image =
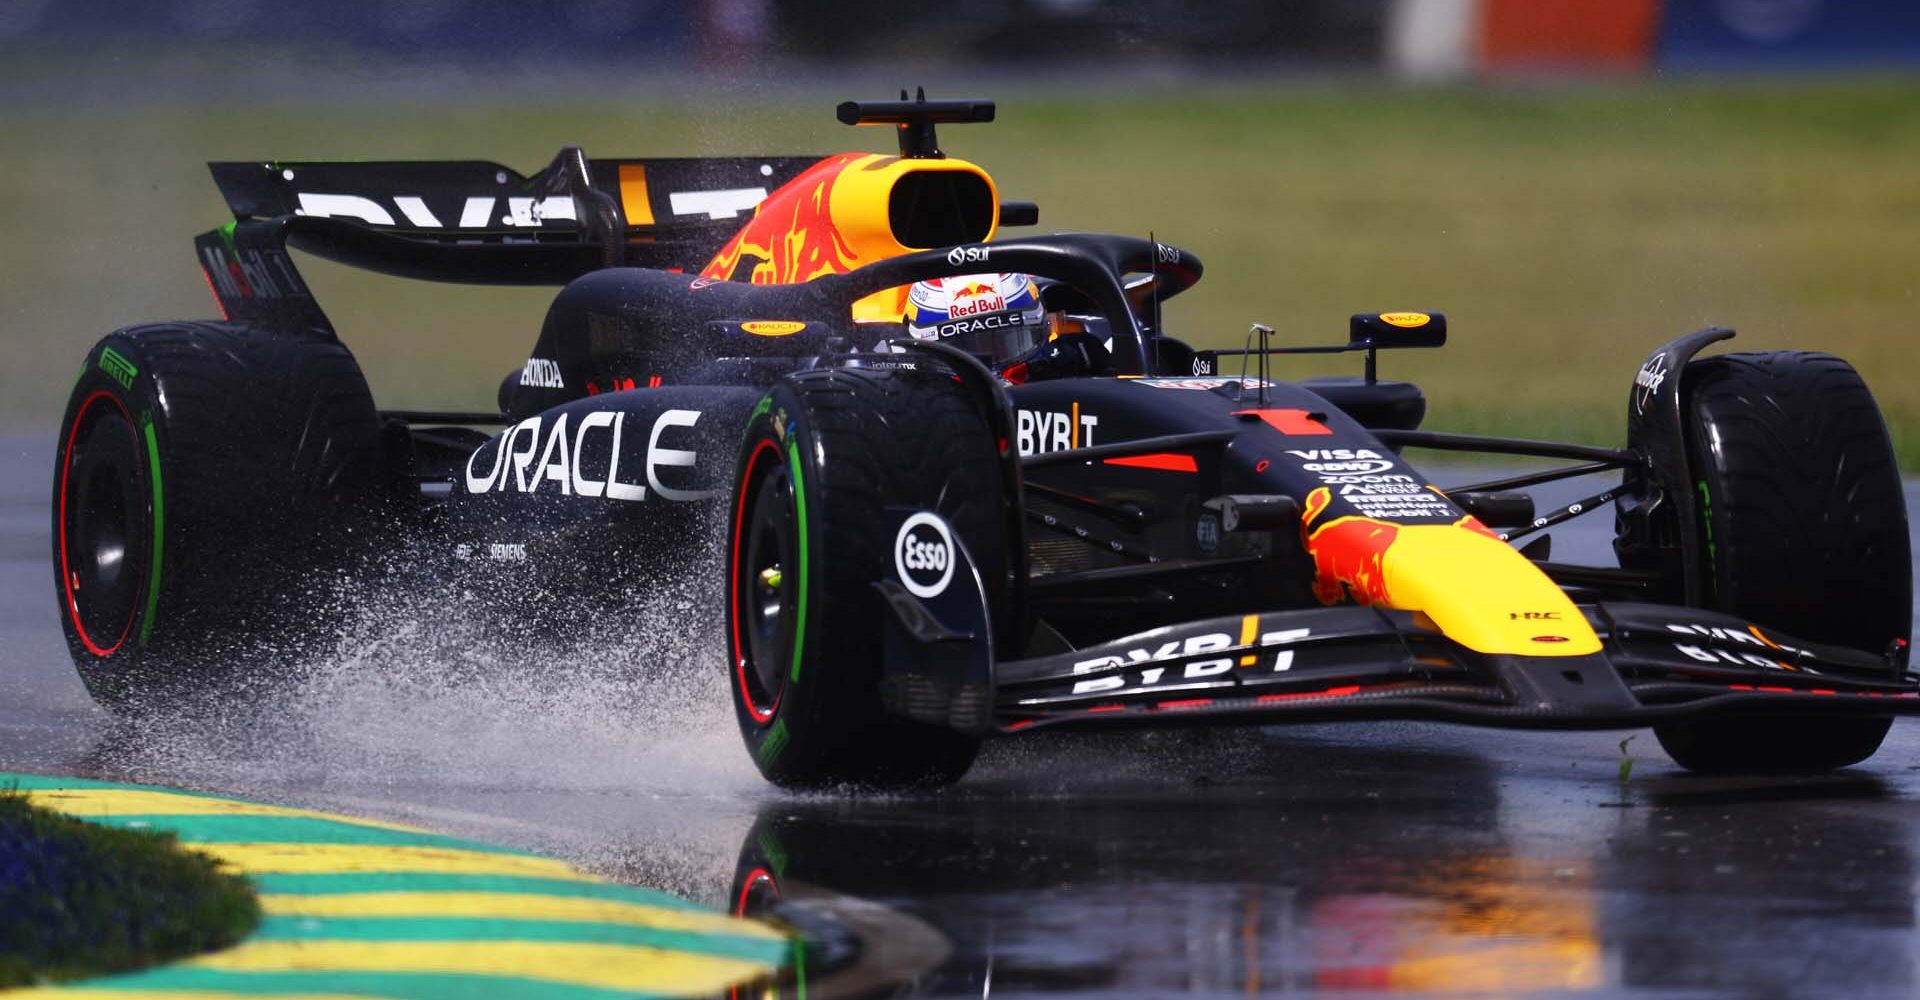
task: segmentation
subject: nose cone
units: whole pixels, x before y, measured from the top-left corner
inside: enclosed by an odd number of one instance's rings
[[[1449,638],[1479,653],[1560,657],[1589,655],[1601,651],[1601,642],[1585,618],[1558,585],[1506,543],[1494,538],[1470,520],[1461,524],[1402,526],[1382,557],[1382,568],[1393,607],[1425,613]]]

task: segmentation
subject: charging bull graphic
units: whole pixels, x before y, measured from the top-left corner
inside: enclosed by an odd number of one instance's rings
[[[1336,604],[1347,598],[1358,604],[1398,607],[1388,581],[1387,552],[1399,538],[1404,526],[1359,514],[1334,517],[1322,524],[1315,524],[1333,502],[1329,487],[1313,489],[1307,496],[1302,518],[1303,545],[1316,564],[1315,597],[1324,604]],[[1497,541],[1499,536],[1468,514],[1446,528],[1469,531]],[[1414,527],[1424,532],[1436,526],[1424,525]]]
[[[1398,536],[1401,527],[1393,523],[1356,515],[1336,517],[1316,526],[1316,522],[1331,504],[1331,489],[1323,486],[1311,491],[1307,496],[1302,518],[1302,537],[1306,550],[1314,560],[1316,572],[1314,590],[1316,598],[1324,604],[1336,604],[1348,598],[1359,604],[1391,606],[1384,563],[1386,553]]]
[[[843,273],[858,265],[861,257],[836,225],[832,206],[835,182],[852,162],[877,157],[848,153],[826,158],[774,193],[760,205],[755,216],[703,269],[702,276],[727,280],[747,280],[757,284],[804,282],[828,273]]]
[[[896,156],[871,153],[844,153],[821,159],[759,201],[754,216],[701,268],[701,277],[759,284],[801,283],[929,247],[989,241],[999,225],[999,195],[989,175],[973,164],[940,156]],[[907,289],[904,285],[876,292],[854,305],[855,319],[898,323],[906,306]],[[921,204],[955,205],[939,229],[913,222],[926,214],[911,208]],[[984,264],[988,251],[981,246],[968,251]]]

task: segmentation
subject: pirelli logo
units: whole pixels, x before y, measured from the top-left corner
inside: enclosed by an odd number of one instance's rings
[[[97,361],[98,368],[125,389],[131,389],[132,382],[138,373],[138,369],[122,355],[109,347],[102,350]]]

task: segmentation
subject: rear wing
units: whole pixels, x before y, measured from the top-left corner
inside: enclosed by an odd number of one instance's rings
[[[602,265],[697,268],[719,249],[769,193],[815,163],[820,157],[590,159],[577,147],[565,147],[546,169],[529,176],[486,161],[366,162],[217,162],[209,165],[220,191],[239,222],[293,217],[288,240],[299,248],[353,265],[430,280],[540,284],[563,280],[578,269],[554,262],[599,255]],[[462,253],[469,248],[512,245],[524,248],[513,254]],[[365,234],[351,234],[322,220],[351,225]]]
[[[360,162],[218,162],[209,164],[217,185],[238,220],[288,215],[353,220],[378,231],[420,240],[447,242],[580,237],[585,216],[576,200],[598,194],[609,196],[627,239],[701,245],[702,264],[767,195],[821,157],[587,159],[578,147],[566,147],[547,168],[529,177],[486,161]]]
[[[621,266],[697,270],[743,225],[763,198],[821,159],[813,156],[706,158],[592,159],[569,145],[547,168],[529,176],[486,161],[352,162],[215,162],[208,165],[236,221],[196,239],[196,249],[214,294],[227,316],[308,328],[329,328],[284,251],[290,247],[350,266],[421,280],[500,285],[560,285],[600,267]]]

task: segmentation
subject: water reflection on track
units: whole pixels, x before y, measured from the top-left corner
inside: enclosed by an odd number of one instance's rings
[[[761,906],[779,889],[822,887],[882,902],[938,927],[953,942],[953,956],[915,979],[914,995],[1058,992],[1148,996],[1332,991],[1749,993],[1774,989],[1908,994],[1915,988],[1914,781],[1905,767],[1786,782],[1693,778],[1674,771],[1654,752],[1622,786],[1618,737],[1483,734],[1425,724],[1197,737],[1185,734],[1099,748],[1124,770],[1165,761],[1152,778],[1082,782],[1087,746],[1029,746],[957,795],[921,800],[776,801],[763,805],[742,840],[733,896]],[[1075,788],[1034,793],[1033,771]],[[1904,736],[1892,759],[1913,760],[1914,741]]]

